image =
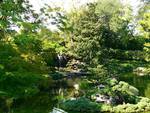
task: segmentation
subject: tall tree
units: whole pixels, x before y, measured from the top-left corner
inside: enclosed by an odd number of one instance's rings
[[[122,10],[122,7],[124,7],[119,0],[103,0],[94,3],[90,3],[85,6],[79,10],[80,14],[81,15],[76,16],[76,19],[72,22],[74,22],[73,27],[74,35],[73,39],[74,43],[74,53],[77,53],[77,56],[81,57],[84,61],[91,62],[93,62],[92,59],[97,59],[102,60],[100,57],[104,52],[107,53],[105,50],[112,48],[123,48],[127,47],[125,45],[128,39],[131,38],[132,34],[130,31],[129,26],[131,18],[131,13],[130,8],[127,7],[128,10]],[[123,44],[124,47],[119,46]],[[102,58],[109,56],[107,55]]]
[[[141,35],[143,36],[145,40],[144,49],[146,52],[146,61],[150,61],[150,11],[149,13],[150,9],[150,1],[148,0],[144,0],[143,3],[143,5],[139,11],[140,19],[139,17],[140,31]]]

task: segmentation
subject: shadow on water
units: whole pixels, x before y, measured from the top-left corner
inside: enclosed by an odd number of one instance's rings
[[[52,111],[53,107],[58,107],[59,99],[61,98],[62,93],[59,88],[57,91],[52,91],[56,94],[52,94],[52,92],[40,92],[39,94],[35,95],[32,97],[30,97],[26,99],[20,99],[15,102],[14,105],[11,110],[11,113],[50,113],[48,112]],[[68,89],[67,91],[64,89],[63,88],[63,92],[68,92]],[[61,94],[57,94],[60,93],[61,93]]]
[[[48,91],[44,91],[40,92],[37,94],[31,97],[26,98],[22,99],[17,99],[19,100],[15,101],[10,113],[50,113],[54,107],[58,107],[59,109],[59,104],[60,100],[73,94],[74,90],[74,88],[72,87],[58,87],[60,88],[51,89]],[[69,79],[68,81],[68,85],[72,86],[74,82],[75,83],[79,81],[79,79],[78,79]],[[0,112],[1,113],[1,110]]]
[[[56,104],[58,101],[55,96],[51,94],[48,92],[40,92],[39,94],[35,95],[32,97],[30,97],[26,99],[20,99],[15,102],[14,105],[11,110],[11,113],[49,113],[50,111],[53,107],[54,106],[56,106]]]
[[[123,74],[119,76],[119,80],[125,81],[129,83],[129,84],[134,86],[135,87],[139,90],[139,94],[142,96],[144,96],[150,98],[150,76],[139,76],[132,73],[126,73],[124,74]]]

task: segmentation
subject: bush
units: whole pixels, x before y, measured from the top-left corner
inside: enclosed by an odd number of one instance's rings
[[[82,80],[79,85],[81,90],[87,90],[91,88],[90,86],[90,82],[89,84],[88,80]]]
[[[139,94],[138,88],[137,90],[135,87],[134,87],[125,82],[121,81],[120,81],[118,85],[114,86],[113,89],[115,91],[119,91],[125,94],[136,96]]]
[[[56,60],[57,56],[56,52],[54,48],[48,48],[50,49],[43,50],[42,54],[41,55],[44,60],[48,66],[56,66],[56,62],[57,58]]]
[[[101,79],[106,80],[104,79],[108,78],[108,74],[106,69],[105,69],[103,65],[97,65],[97,67],[93,68],[89,68],[88,70],[90,71],[92,76],[91,77],[90,75],[91,79],[98,80],[103,80]]]
[[[112,112],[113,110],[112,106],[105,104],[104,103],[101,107],[101,110],[104,112]]]
[[[102,111],[112,112],[112,111],[116,113],[140,113],[146,111],[150,111],[150,99],[142,97],[138,98],[140,97],[135,97],[141,100],[136,104],[132,104],[126,103],[128,104],[118,105],[113,107],[108,105],[106,106],[102,106]]]
[[[107,79],[107,81],[106,81],[108,85],[113,86],[117,85],[119,82],[115,79]]]
[[[62,103],[61,108],[64,109],[64,110],[69,112],[70,111],[78,113],[80,112],[81,113],[95,113],[100,112],[100,106],[96,103],[90,101],[89,99],[81,97],[82,98],[75,99],[77,100],[66,100],[66,101]]]
[[[4,95],[7,97],[20,98],[24,97],[31,96],[39,92],[39,84],[42,84],[39,82],[43,81],[45,83],[47,80],[48,79],[40,74],[25,72],[27,73],[15,72],[6,72],[6,74],[2,75],[1,74],[0,83],[0,91],[5,92],[6,92],[7,95]],[[0,95],[0,96],[4,96],[3,95]]]

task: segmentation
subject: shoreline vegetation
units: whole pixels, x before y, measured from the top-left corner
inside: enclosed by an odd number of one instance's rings
[[[1,0],[0,3],[0,113],[49,113],[55,108],[59,108],[69,113],[141,113],[150,112],[150,12],[150,0],[141,0],[139,10],[137,15],[133,15],[133,11],[130,4],[124,4],[119,0],[98,0],[94,2],[81,5],[78,9],[75,7],[68,12],[66,12],[62,7],[54,7],[47,5],[43,6],[37,14],[33,9],[33,7],[28,0]],[[51,30],[52,25],[56,26],[57,30]]]

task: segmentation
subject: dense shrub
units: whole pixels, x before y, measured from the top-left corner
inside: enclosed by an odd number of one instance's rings
[[[57,58],[56,60],[57,55],[55,49],[54,48],[50,48],[46,50],[43,50],[43,52],[41,54],[43,58],[47,65],[48,66],[56,66],[56,62]]]
[[[107,79],[105,83],[104,84],[103,82],[104,86],[103,88],[95,88],[95,92],[94,90],[92,95],[95,94],[93,95],[98,94],[102,95],[106,96],[105,95],[109,97],[112,97],[112,104],[115,105],[126,103],[130,103],[133,104],[137,103],[138,99],[137,101],[136,95],[137,97],[139,93],[138,89],[137,89],[134,87],[125,82],[121,81],[119,82],[114,78],[110,78],[112,79]],[[92,91],[94,89],[93,87]]]
[[[133,50],[135,51],[131,50],[127,50],[115,49],[111,49],[107,52],[109,52],[109,57],[112,58],[123,60],[136,60],[145,61],[145,56],[146,58],[145,54],[146,56],[146,52],[138,50]]]
[[[61,108],[69,112],[69,111],[72,112],[70,111],[75,112],[78,113],[76,112],[85,113],[95,113],[100,112],[100,105],[99,105],[96,103],[92,102],[88,99],[82,97],[80,98],[79,98],[75,100],[66,100],[66,101],[62,103]]]
[[[40,74],[25,72],[27,73],[15,72],[8,72],[3,75],[1,75],[0,80],[0,89],[1,91],[6,93],[6,95],[5,96],[9,98],[11,97],[15,98],[19,98],[24,97],[31,96],[37,93],[38,91],[39,93],[39,85],[42,85],[41,81],[43,81],[44,84],[45,82],[49,80],[48,79]],[[2,97],[4,96],[0,94],[0,97]]]
[[[87,80],[82,80],[79,85],[80,89],[84,90],[92,88],[90,86],[90,84],[88,80]]]
[[[114,112],[120,112],[127,113],[125,112],[132,113],[139,112],[140,113],[145,111],[149,111],[150,109],[150,99],[142,97],[138,103],[136,104],[128,104],[120,105],[113,107]]]
[[[122,102],[129,103],[136,103],[136,101],[137,101],[135,96],[138,96],[139,93],[138,89],[137,89],[134,87],[125,82],[121,81],[118,83],[118,84],[112,87],[112,93],[113,91],[115,95],[120,96],[118,97],[122,99]]]
[[[135,97],[139,99],[139,102],[135,104],[128,104],[130,103],[114,106],[112,106],[104,104],[101,106],[101,110],[104,112],[120,113],[138,113],[150,111],[150,99],[142,97],[138,98],[140,97]]]
[[[88,69],[91,74],[91,76],[89,76],[89,79],[93,79],[98,81],[102,81],[106,79],[107,77],[108,79],[108,74],[106,68],[102,65],[97,65],[97,66],[92,68],[88,68]]]
[[[123,93],[127,93],[129,95],[133,95],[137,96],[139,93],[138,89],[137,89],[134,87],[125,82],[121,81],[120,81],[118,85],[116,85],[113,87],[112,87],[114,91],[117,90]]]

